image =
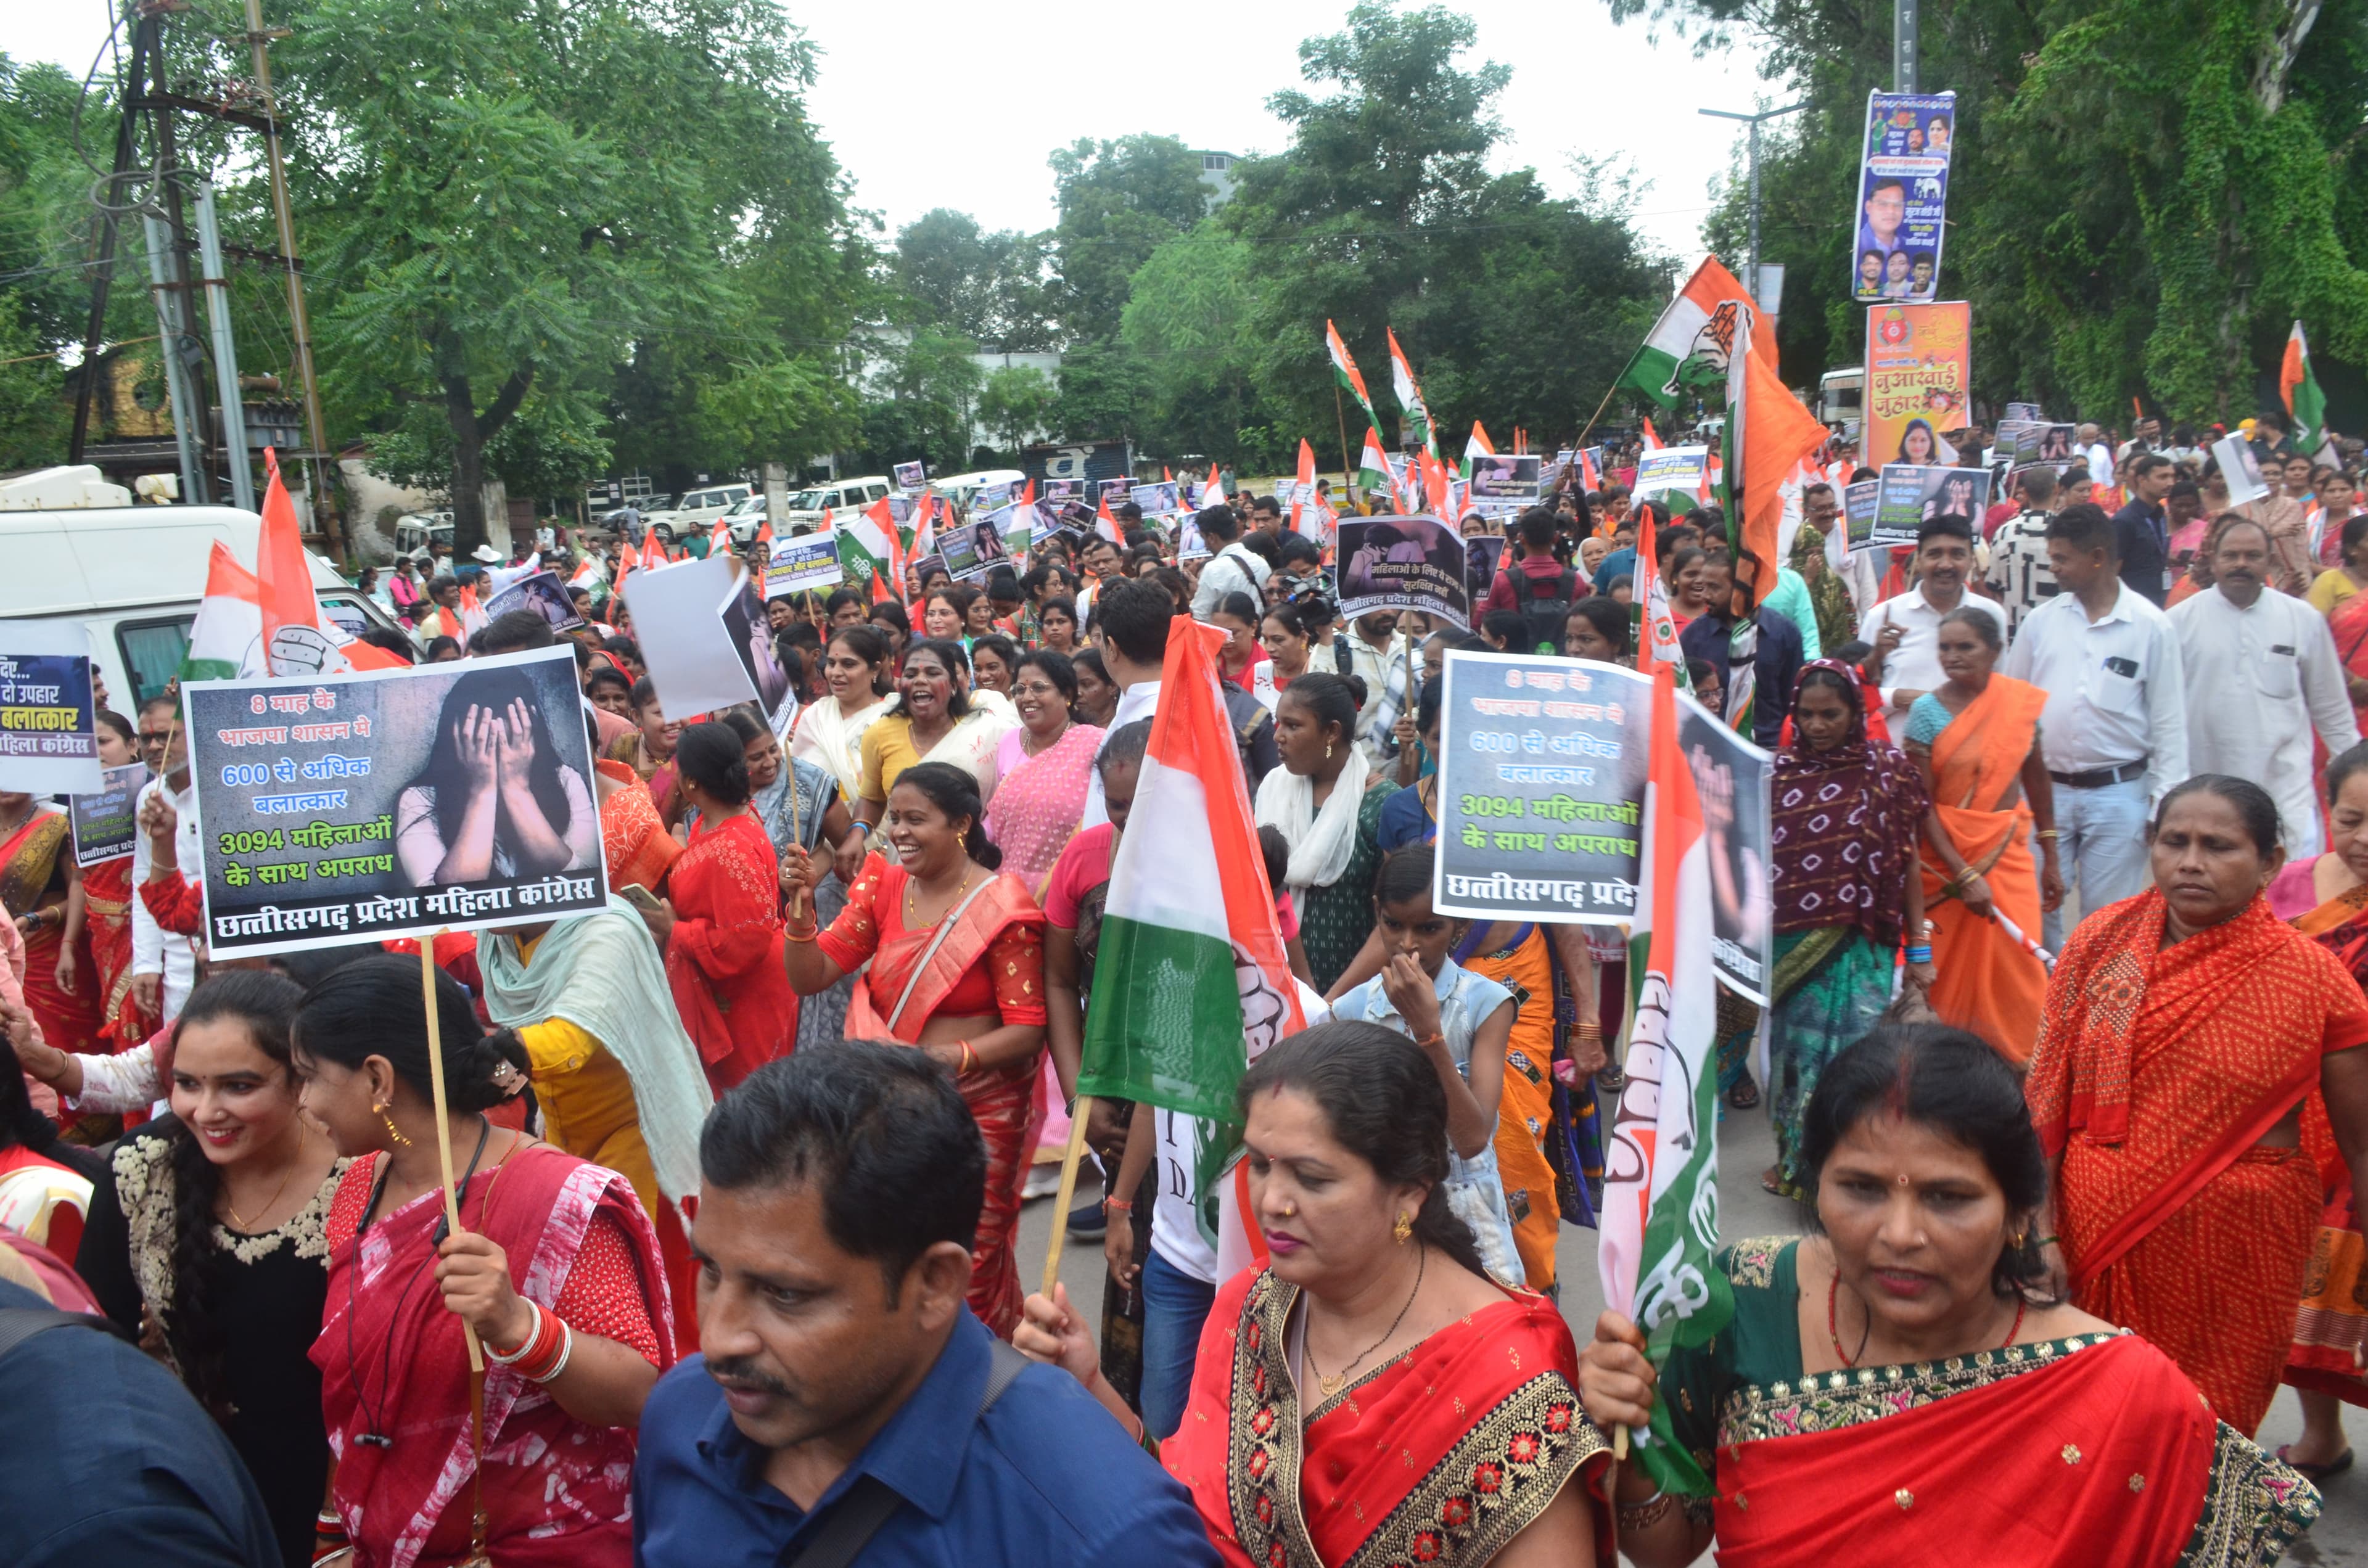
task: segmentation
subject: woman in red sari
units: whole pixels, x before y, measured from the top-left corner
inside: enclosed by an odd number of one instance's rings
[[[1024,1182],[1043,1107],[1032,1090],[1044,1046],[1043,915],[1018,878],[997,873],[1001,854],[985,836],[977,782],[964,767],[921,762],[905,769],[888,792],[883,827],[902,863],[892,867],[878,854],[869,856],[844,910],[826,930],[818,930],[802,891],[794,892],[783,962],[790,983],[801,996],[818,994],[871,960],[851,998],[845,1036],[912,1044],[951,1069],[985,1139],[989,1168],[968,1304],[991,1330],[1008,1339],[1019,1321],[1022,1298],[1013,1246]]]
[[[681,796],[700,818],[668,876],[669,900],[645,914],[666,954],[669,982],[686,1028],[697,1045],[714,1094],[723,1094],[760,1065],[787,1051],[795,1035],[798,1002],[783,975],[779,858],[762,824],[748,810],[750,784],[742,740],[729,726],[710,722],[684,729],[673,755]]]
[[[293,1027],[293,1059],[303,1084],[301,1105],[352,1161],[330,1205],[325,1321],[313,1348],[336,1465],[324,1535],[349,1535],[357,1568],[450,1568],[484,1551],[506,1568],[627,1568],[632,1560],[629,1481],[642,1403],[676,1354],[656,1237],[626,1177],[491,1123],[481,1114],[524,1086],[527,1051],[508,1032],[484,1033],[460,984],[438,972],[437,1005],[461,1228],[446,1234],[427,1052],[428,1026],[416,960],[370,956],[331,972],[304,995]],[[472,1382],[463,1322],[484,1346],[482,1455],[472,1438]]]
[[[1489,1278],[1468,1229],[1446,1203],[1447,1098],[1427,1055],[1406,1036],[1373,1023],[1331,1021],[1271,1045],[1242,1077],[1236,1102],[1244,1119],[1250,1202],[1270,1257],[1221,1286],[1202,1332],[1189,1404],[1177,1433],[1157,1444],[1162,1463],[1193,1494],[1211,1540],[1229,1568],[1408,1562],[1449,1568],[1586,1568],[1615,1561],[1588,1489],[1611,1459],[1603,1437],[1580,1408],[1571,1334],[1551,1301]],[[1073,1371],[1132,1433],[1142,1425],[1101,1376],[1090,1335],[1061,1290],[1030,1298],[1019,1348]]]
[[[1845,1050],[1822,1072],[1804,1119],[1803,1157],[1816,1222],[1811,1236],[1744,1241],[1718,1256],[1734,1312],[1706,1345],[1677,1346],[1656,1373],[1634,1323],[1606,1312],[1580,1358],[1585,1409],[1600,1425],[1653,1426],[1664,1460],[1622,1467],[1615,1479],[1621,1551],[1641,1568],[1676,1568],[1715,1542],[1720,1568],[1862,1568],[1958,1561],[2044,1568],[2268,1568],[2319,1511],[2314,1490],[2205,1409],[2192,1382],[2152,1343],[2051,1296],[2036,1223],[2047,1173],[2013,1070],[1967,1031],[1893,1025]]]
[[[68,994],[88,994],[99,1009],[98,1038],[119,1051],[143,1041],[153,1027],[131,1000],[131,915],[133,855],[127,852],[82,869],[68,892],[66,926],[58,962],[58,982]],[[97,713],[98,759],[103,767],[125,767],[139,761],[130,721],[103,709]]]
[[[105,1052],[112,1047],[100,1042],[101,1011],[91,986],[68,984],[78,978],[71,960],[62,967],[70,889],[80,878],[74,861],[68,819],[62,811],[47,810],[29,793],[0,792],[0,900],[25,942],[25,967],[21,981],[24,998],[50,1043],[68,1052]]]
[[[2156,889],[2098,912],[2078,926],[2057,965],[2027,1087],[2032,1121],[2055,1171],[2049,1233],[2082,1309],[2143,1334],[2178,1362],[2229,1426],[2250,1435],[2268,1409],[2287,1358],[2325,1197],[2319,1173],[2300,1144],[2304,1101],[2321,1093],[2343,1161],[2355,1178],[2368,1169],[2368,999],[2335,956],[2275,918],[2261,892],[2281,865],[2278,813],[2267,792],[2248,781],[2206,773],[2167,793],[2150,837]]]

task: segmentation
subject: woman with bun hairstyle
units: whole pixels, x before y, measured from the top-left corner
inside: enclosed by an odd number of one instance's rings
[[[642,1403],[676,1353],[655,1235],[626,1177],[491,1123],[483,1113],[525,1087],[528,1052],[510,1031],[484,1032],[459,983],[437,973],[436,1005],[461,1228],[446,1233],[428,1060],[428,1026],[417,962],[391,955],[368,957],[329,973],[302,996],[291,1038],[302,1108],[351,1162],[328,1208],[326,1313],[313,1349],[336,1468],[324,1529],[350,1532],[356,1563],[444,1568],[489,1554],[507,1568],[626,1568],[632,1559],[629,1482]],[[482,1464],[472,1459],[471,1374],[463,1322],[484,1348]]]
[[[900,862],[871,855],[838,919],[821,930],[801,890],[792,891],[783,953],[788,981],[800,995],[814,995],[870,963],[855,985],[845,1035],[913,1045],[951,1069],[985,1138],[989,1164],[985,1206],[980,1219],[968,1303],[991,1330],[1008,1339],[1019,1321],[1022,1298],[1013,1245],[1024,1181],[1042,1107],[1031,1091],[1046,1037],[1042,913],[1020,879],[999,871],[1002,852],[986,838],[977,782],[967,769],[939,761],[905,767],[886,794],[882,833]]]

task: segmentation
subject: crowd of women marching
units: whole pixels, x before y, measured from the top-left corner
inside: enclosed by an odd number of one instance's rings
[[[665,712],[620,595],[584,592],[575,644],[598,778],[543,804],[546,832],[598,830],[614,897],[603,913],[434,940],[208,965],[195,938],[187,744],[169,698],[101,722],[104,761],[147,764],[138,854],[77,869],[54,809],[0,793],[0,1277],[110,1319],[173,1372],[244,1460],[284,1561],[400,1565],[654,1562],[677,1502],[636,1432],[678,1380],[713,1378],[746,1438],[763,1399],[799,1392],[704,1315],[733,1275],[700,1219],[730,1114],[869,1040],[905,1048],[957,1091],[984,1152],[955,1194],[968,1313],[1063,1376],[1092,1442],[1150,1449],[1216,1562],[1526,1563],[1874,1562],[1981,1549],[1996,1562],[2267,1563],[2310,1525],[2319,1480],[2346,1470],[2339,1402],[2365,1403],[2363,1264],[2351,1184],[2368,1150],[2368,746],[2328,749],[2322,856],[2286,860],[2299,826],[2257,782],[2198,769],[2154,800],[2135,895],[2089,903],[2048,972],[2042,918],[2066,897],[2041,687],[2000,673],[2013,622],[1988,597],[1983,518],[1933,518],[1884,594],[1853,594],[1828,486],[1804,494],[1803,544],[1770,607],[1794,638],[1770,715],[1776,968],[1769,1009],[1721,1006],[1726,1105],[1759,1103],[1746,1047],[1765,1032],[1777,1160],[1761,1179],[1804,1204],[1807,1235],[1730,1242],[1718,1257],[1735,1316],[1710,1343],[1659,1346],[1615,1312],[1573,1334],[1558,1310],[1561,1228],[1593,1223],[1629,991],[1619,929],[1449,919],[1431,906],[1443,658],[1457,648],[1538,652],[1537,607],[1558,601],[1548,653],[1633,664],[1632,605],[1666,591],[1702,700],[1719,706],[1732,577],[1718,518],[1630,500],[1615,455],[1597,493],[1569,483],[1522,518],[1465,631],[1396,610],[1341,618],[1317,541],[1247,492],[1194,517],[1204,555],[1117,507],[1122,540],[1055,538],[1019,568],[771,601],[774,649],[798,700],[778,711]],[[1201,623],[1310,1028],[1258,1058],[1227,1124],[1096,1100],[1079,1233],[1100,1236],[1107,1275],[1099,1321],[1026,1288],[1016,1234],[1030,1180],[1066,1143],[1093,993],[1152,982],[1096,965],[1118,843],[1167,825],[1133,812],[1170,640]],[[2368,605],[2368,518],[2327,520],[2350,491],[2321,478],[2315,520],[2225,514],[2189,551],[2206,582],[2230,540],[2327,532],[2340,543],[2311,602]],[[537,614],[470,620],[404,567],[418,658],[500,654],[555,641]],[[1264,1265],[1220,1270],[1217,1158],[1236,1137]],[[2251,1442],[2282,1381],[2311,1392],[2316,1447],[2286,1462]],[[2043,530],[2067,594],[2099,530],[2076,506]],[[782,1541],[825,1505],[783,1481]],[[1619,1428],[1662,1448],[1660,1464],[1613,1461]],[[799,1181],[850,1181],[846,1162],[806,1153]],[[863,1229],[830,1193],[830,1235]]]

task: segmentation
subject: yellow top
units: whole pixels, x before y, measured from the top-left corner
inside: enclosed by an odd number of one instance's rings
[[[2330,616],[2335,608],[2361,591],[2340,567],[2327,570],[2317,578],[2305,596],[2306,601],[2322,614]]]
[[[621,1062],[595,1037],[569,1020],[553,1017],[515,1030],[529,1054],[529,1073],[544,1119],[544,1140],[565,1152],[625,1176],[648,1212],[655,1216],[664,1210],[654,1167],[641,1131],[631,1079]],[[521,960],[530,961],[534,944],[520,941]]]
[[[923,759],[912,742],[910,719],[899,713],[881,719],[865,729],[860,744],[862,774],[860,792],[861,800],[884,802],[888,792],[904,771]]]

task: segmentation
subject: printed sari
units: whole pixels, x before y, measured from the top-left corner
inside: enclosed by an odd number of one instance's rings
[[[2031,812],[2019,794],[2020,772],[2034,744],[2047,694],[2027,683],[1993,674],[1982,693],[1930,740],[1934,813],[1964,863],[1987,881],[1997,913],[2026,936],[2019,940],[1999,919],[1973,916],[1952,890],[1942,891],[1947,873],[1938,853],[1928,846],[1922,862],[1927,916],[1935,926],[1932,943],[1937,977],[1928,1002],[1943,1022],[1975,1032],[2013,1063],[2029,1061],[2047,990],[2047,970],[2030,946],[2042,918],[2037,869],[2030,849]]]
[[[934,1017],[996,1017],[1003,1025],[1044,1025],[1043,915],[1017,877],[997,874],[957,904],[937,926],[908,930],[902,922],[906,872],[875,854],[869,858],[841,916],[814,938],[825,957],[850,975],[870,960],[855,986],[846,1026],[846,1038],[912,1042]],[[1033,1092],[1042,1049],[1015,1063],[962,1074],[957,1084],[985,1140],[988,1174],[968,1298],[971,1308],[991,1330],[1008,1340],[1019,1320],[1022,1296],[1014,1245],[1024,1186],[1042,1106]]]
[[[1086,804],[1094,760],[1106,732],[1084,723],[1071,723],[1050,747],[1031,756],[1025,752],[1025,727],[1006,733],[999,745],[998,762],[1003,773],[986,814],[986,831],[1004,854],[1006,869],[1019,878],[1033,896],[1041,899],[1059,855],[1077,829]]]
[[[2303,1298],[2283,1378],[2291,1386],[2333,1395],[2353,1405],[2368,1404],[2368,1245],[2350,1171],[2340,1154],[2322,1097],[2315,1093],[2305,1103],[2301,1143],[2317,1168],[2325,1194],[2317,1237],[2305,1274]],[[2294,923],[2335,954],[2355,978],[2368,983],[2368,884],[2339,895]]]
[[[1178,1432],[1160,1446],[1161,1463],[1190,1492],[1212,1541],[1227,1568],[1316,1568],[1410,1562],[1461,1568],[1486,1562],[1545,1510],[1566,1483],[1609,1463],[1609,1449],[1578,1404],[1576,1351],[1567,1327],[1548,1301],[1520,1292],[1449,1324],[1305,1412],[1291,1346],[1300,1291],[1261,1269],[1247,1269],[1220,1287],[1202,1332],[1189,1405]],[[1611,1562],[1606,1538],[1599,1560]]]
[[[2077,1304],[2094,1315],[2135,1330],[2173,1358],[2230,1426],[2249,1435],[2266,1414],[2289,1350],[2326,1195],[2318,1173],[2302,1148],[2260,1148],[2260,1140],[2316,1091],[2323,1054],[2368,1044],[2368,1000],[2335,956],[2276,920],[2260,897],[2234,918],[2162,949],[2166,904],[2156,890],[2095,913],[2076,930],[2058,963],[2025,1090],[2044,1152],[2058,1160],[2057,1222]]]
[[[614,790],[598,807],[609,885],[613,888],[639,885],[657,894],[683,847],[671,837],[646,791],[628,765],[604,757],[595,765],[601,775],[624,787]]]
[[[56,968],[63,943],[63,923],[50,923],[26,938],[21,983],[24,1000],[50,1044],[67,1052],[106,1054],[112,1047],[99,1036],[103,1017],[92,984],[85,983],[77,993],[67,993],[57,984]],[[9,917],[19,917],[53,903],[63,915],[64,886],[61,856],[72,856],[68,819],[63,812],[37,809],[29,819],[0,846],[0,901]]]
[[[330,1499],[354,1540],[357,1568],[450,1568],[471,1551],[474,1483],[481,1485],[490,1557],[507,1568],[626,1568],[632,1555],[629,1480],[636,1444],[632,1428],[590,1426],[565,1414],[544,1388],[489,1362],[484,1377],[484,1462],[472,1464],[470,1373],[461,1324],[433,1287],[434,1233],[443,1217],[440,1191],[426,1192],[357,1234],[380,1161],[359,1160],[347,1172],[332,1210],[325,1320],[310,1355],[323,1373],[323,1401],[336,1467]],[[663,1370],[676,1358],[656,1240],[625,1177],[538,1144],[467,1180],[461,1202],[462,1225],[501,1245],[518,1292],[578,1329],[635,1345]],[[578,1266],[609,1251],[602,1233],[623,1240],[615,1275],[569,1290]]]
[[[2368,594],[2356,594],[2343,600],[2329,616],[2329,626],[2340,661],[2348,676],[2368,679]],[[2368,724],[2368,703],[2354,698],[2355,711],[2363,724]]]
[[[716,824],[699,823],[668,878],[676,920],[666,950],[666,969],[676,1006],[702,1061],[712,1090],[719,1097],[764,1063],[789,1051],[796,1029],[798,1001],[783,971],[778,858],[761,823],[746,811]]]
[[[128,853],[83,869],[82,878],[91,982],[100,1012],[99,1038],[121,1050],[143,1040],[149,1030],[131,999],[132,952],[131,913],[134,892],[131,879],[133,858]]]
[[[1891,1568],[1895,1563],[1975,1561],[2049,1568],[2268,1568],[2318,1514],[2318,1495],[2303,1479],[2211,1415],[2178,1367],[2136,1333],[2098,1333],[1942,1360],[1803,1375],[1796,1239],[1745,1241],[1719,1256],[1735,1292],[1736,1316],[1710,1346],[1675,1348],[1660,1381],[1676,1434],[1709,1476],[1720,1568]]]

